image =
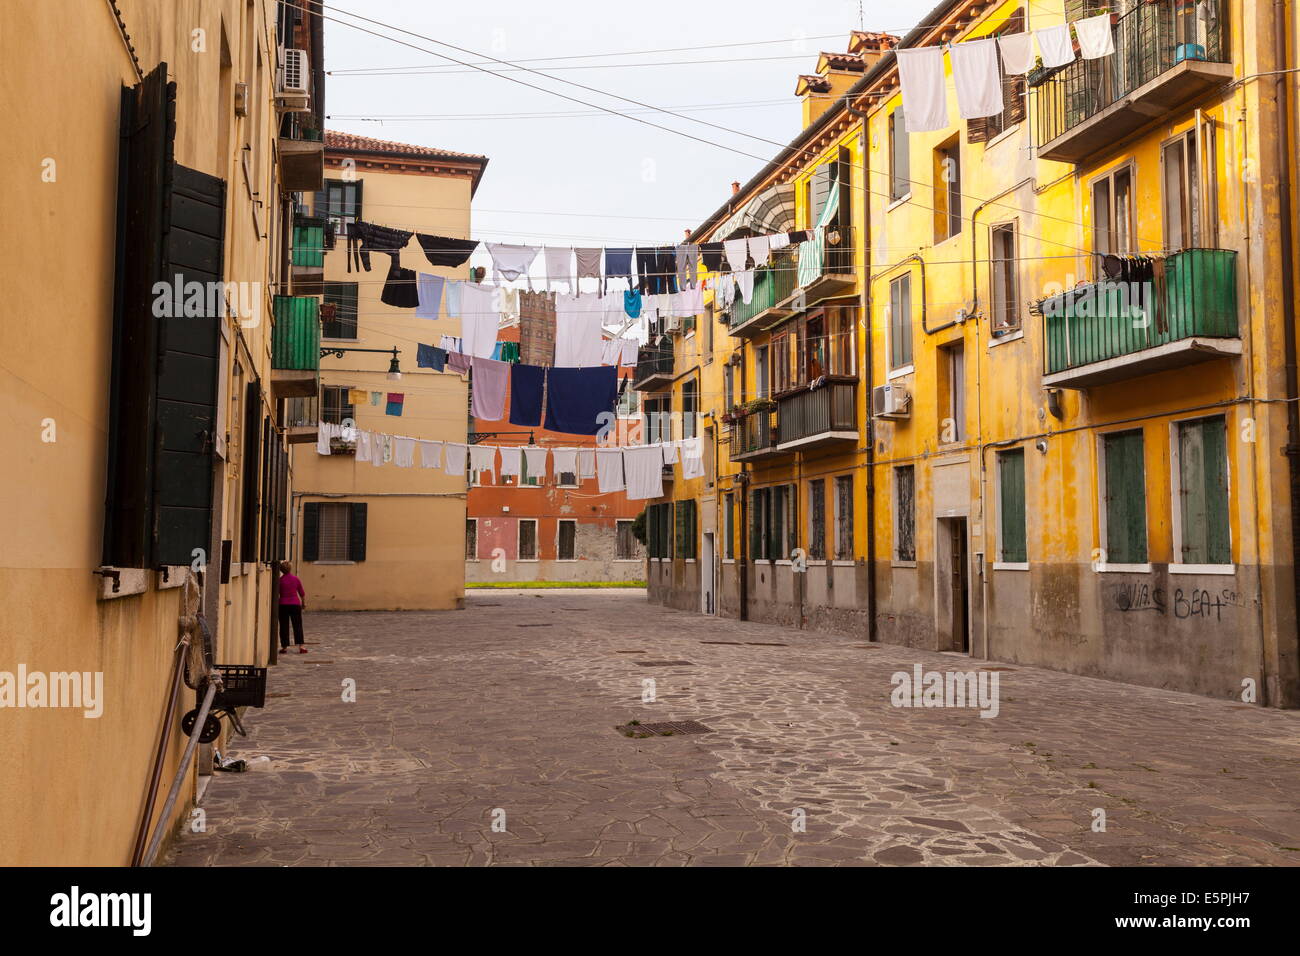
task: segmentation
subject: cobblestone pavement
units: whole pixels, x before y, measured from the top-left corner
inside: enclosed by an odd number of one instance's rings
[[[245,717],[250,736],[231,745],[239,756],[269,755],[270,770],[215,775],[204,799],[207,832],[183,834],[168,857],[173,865],[882,865],[1300,864],[1300,715],[1019,666],[1000,668],[1000,713],[986,720],[975,709],[893,707],[893,672],[971,670],[985,662],[832,636],[706,617],[647,604],[643,591],[471,592],[463,612],[310,613],[305,620],[312,653],[290,656],[270,672],[267,707]],[[631,739],[613,729],[630,721],[697,720],[712,733]],[[356,680],[356,702],[341,700],[347,678]],[[656,702],[642,702],[645,679],[655,681]],[[1094,831],[1097,809],[1105,812],[1105,832]]]

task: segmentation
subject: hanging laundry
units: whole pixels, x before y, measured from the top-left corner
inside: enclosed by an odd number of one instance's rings
[[[499,447],[500,462],[499,477],[516,476],[521,476],[521,449],[517,447]]]
[[[558,248],[546,247],[544,251],[545,268],[548,285],[553,288],[555,282],[563,282],[568,290],[576,292],[576,286],[570,266],[573,256],[573,250],[568,248]]]
[[[633,290],[628,290],[623,293],[624,299],[624,312],[629,318],[636,319],[641,315],[643,299],[642,295],[639,291]]]
[[[1068,23],[1033,31],[1035,36],[1045,68],[1054,68],[1064,66],[1074,61],[1075,57]]]
[[[1022,75],[1034,68],[1034,58],[1032,34],[1023,33],[1004,35],[997,38],[1005,72],[1008,75]]]
[[[540,251],[540,247],[499,243],[484,243],[492,259],[495,279],[503,278],[509,281],[528,278],[528,270]]]
[[[776,233],[768,236],[770,252],[776,252],[790,245],[789,233]]]
[[[549,430],[569,434],[596,435],[613,423],[613,411],[617,398],[617,367],[596,365],[592,367],[574,368],[556,367],[548,372],[545,427]]]
[[[386,463],[390,462],[392,458],[391,439],[389,435],[378,433],[371,433],[371,464],[375,467],[379,467]]]
[[[637,363],[639,343],[635,339],[625,338],[613,338],[605,341],[603,345],[603,364],[608,365],[635,367]]]
[[[679,286],[684,287],[688,285],[694,287],[698,282],[698,272],[700,260],[699,245],[687,243],[675,246],[675,256]]]
[[[901,91],[907,133],[920,133],[944,129],[948,124],[943,56],[943,48],[938,46],[907,49],[895,49]]]
[[[659,278],[660,292],[667,294],[676,292],[678,288],[677,263],[675,246],[664,246],[656,249],[656,272]]]
[[[736,283],[741,295],[742,302],[749,305],[752,299],[754,284],[754,270],[751,270],[735,273]]]
[[[541,367],[516,363],[510,367],[510,409],[509,420],[511,424],[528,427],[537,427],[541,425],[544,388],[546,369]]]
[[[520,320],[519,331],[520,361],[528,365],[538,366],[551,365],[554,361],[555,323],[555,293],[522,291],[520,297]]]
[[[354,406],[363,405],[368,399],[368,393],[364,390],[354,388],[349,390],[348,395],[348,403]]]
[[[445,350],[434,346],[423,344],[417,344],[417,367],[428,368],[441,372],[445,369],[447,354]]]
[[[547,448],[535,445],[522,446],[525,469],[529,477],[537,479],[539,484],[544,483],[547,472],[546,462],[547,458]]]
[[[399,251],[406,246],[413,233],[361,221],[356,221],[350,224],[348,232],[347,271],[351,273],[354,255],[358,264],[358,272],[363,265],[366,272],[371,271],[370,252],[388,252],[396,265]]]
[[[444,463],[443,467],[446,474],[453,476],[463,476],[466,472],[466,464],[467,444],[448,442],[445,445]]]
[[[495,347],[492,357],[493,360],[511,363],[517,363],[520,358],[520,352],[519,343],[507,341],[498,341]]]
[[[491,472],[495,483],[495,467],[497,446],[488,446],[475,444],[468,446],[470,470],[476,476],[485,471]]]
[[[684,440],[681,449],[681,467],[683,480],[702,477],[704,473],[703,460],[703,447],[702,440],[698,437]]]
[[[604,251],[601,247],[593,248],[575,248],[573,251],[576,263],[576,280],[587,278],[599,281],[603,278],[602,267],[602,255]],[[575,280],[574,293],[579,292],[578,287]]]
[[[422,467],[427,468],[435,468],[440,467],[443,442],[439,441],[420,441],[421,453],[421,459]]]
[[[465,353],[458,351],[448,352],[446,367],[454,372],[461,373],[466,373],[470,371],[471,356]]]
[[[453,318],[460,318],[462,308],[461,304],[462,298],[461,292],[464,284],[461,280],[448,280],[445,285],[446,296],[445,301],[445,306],[448,317]]]
[[[599,492],[603,494],[623,491],[626,487],[624,469],[623,449],[619,448],[607,449],[599,448],[595,450],[596,462],[596,472]]]
[[[381,301],[385,304],[400,308],[416,308],[419,304],[419,297],[416,285],[417,274],[412,270],[402,268],[398,263],[398,257],[394,255],[381,295]]]
[[[588,367],[600,365],[602,356],[602,330],[608,304],[602,296],[556,296],[556,328],[555,365],[566,367]]]
[[[813,230],[801,230],[791,231],[787,233],[788,242],[792,245],[798,244],[809,241],[813,238]]]
[[[605,248],[604,253],[604,274],[607,286],[609,279],[624,279],[631,283],[632,265],[634,250],[630,248]]]
[[[594,449],[579,449],[577,454],[578,468],[578,476],[579,480],[586,480],[596,477],[596,462]]]
[[[498,287],[497,291],[499,299],[498,308],[499,313],[509,319],[517,319],[519,315],[519,305],[521,289]]]
[[[372,391],[370,393],[370,404],[373,406],[378,406],[383,398],[384,393],[380,391]]]
[[[716,273],[722,271],[724,251],[724,246],[722,242],[706,242],[699,245],[701,260],[707,273]]]
[[[479,244],[478,240],[451,238],[417,233],[416,238],[430,264],[436,266],[453,268],[463,265],[471,256]]]
[[[672,441],[668,441],[660,444],[664,465],[670,465],[675,464],[678,460],[678,447],[676,443]]]
[[[464,351],[461,347],[460,336],[450,335],[444,335],[438,342],[438,348],[442,349],[447,352],[459,352]]]
[[[1001,74],[998,62],[997,42],[994,37],[957,43],[950,46],[949,53],[959,113],[962,119],[974,119],[1001,114],[1004,109]]]
[[[705,310],[704,299],[704,288],[702,284],[697,284],[696,286],[686,291],[686,314],[693,316],[703,314]]]
[[[511,366],[507,363],[476,356],[471,358],[471,413],[475,419],[490,421],[498,421],[504,417],[507,388]]]
[[[653,445],[623,448],[623,462],[626,478],[626,495],[629,500],[641,500],[661,497],[663,493],[662,472],[662,454],[660,449]]]
[[[439,319],[442,294],[445,280],[442,276],[420,273],[417,279],[418,302],[416,308],[416,316],[422,318],[433,320]]]
[[[413,466],[416,442],[413,438],[399,437],[394,439],[393,453],[394,457],[394,464],[398,467],[408,468]]]
[[[660,291],[656,276],[657,258],[657,250],[653,247],[638,247],[636,250],[637,288],[643,295],[656,294]]]
[[[553,467],[557,476],[567,474],[577,476],[578,470],[578,449],[569,447],[552,449]]]
[[[327,423],[318,423],[318,436],[316,449],[318,454],[327,456],[331,454],[330,441],[330,430],[326,427]]]
[[[404,398],[404,393],[388,393],[387,397],[386,414],[392,416],[401,416],[403,412]]]
[[[355,449],[355,460],[358,462],[366,462],[370,461],[372,445],[371,440],[371,433],[367,431],[359,431],[357,435]]]
[[[748,242],[748,251],[755,268],[764,267],[768,264],[770,249],[770,237],[766,235],[749,237]]]
[[[1081,57],[1085,59],[1095,59],[1115,53],[1110,13],[1104,13],[1095,16],[1074,21],[1073,25],[1079,45]]]
[[[727,240],[723,242],[729,271],[736,274],[744,270],[748,256],[748,241],[745,237]]]
[[[468,283],[462,288],[461,334],[462,348],[465,354],[486,358],[491,356],[495,347],[499,322],[499,311],[495,303],[495,290],[490,286]]]

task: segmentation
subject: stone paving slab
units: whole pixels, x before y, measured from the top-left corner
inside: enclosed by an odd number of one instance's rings
[[[989,662],[884,645],[863,652],[860,640],[695,615],[647,604],[641,590],[470,592],[464,611],[308,613],[311,654],[287,656],[270,674],[268,707],[245,716],[250,736],[230,743],[234,756],[270,756],[270,770],[216,775],[204,798],[207,832],[183,834],[167,857],[171,865],[967,865],[1300,865],[1300,715],[1026,667],[1000,665],[998,716],[982,719],[974,708],[896,708],[891,702],[893,672],[975,670]],[[712,733],[628,739],[613,728],[631,722],[702,721]],[[644,668],[637,660],[687,661],[691,664]],[[356,683],[356,701],[342,701],[344,680]],[[1105,812],[1105,832],[1093,830],[1097,810]],[[642,700],[649,679],[656,699]]]

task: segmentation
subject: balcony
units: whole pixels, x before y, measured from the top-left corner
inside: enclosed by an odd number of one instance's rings
[[[1042,302],[1045,351],[1044,385],[1081,389],[1241,354],[1238,332],[1235,251],[1193,248],[1170,256],[1165,261],[1165,283],[1094,282]]]
[[[794,311],[788,304],[796,289],[796,266],[790,254],[783,250],[773,257],[771,266],[756,271],[753,293],[748,304],[737,298],[730,311],[728,327],[730,334],[741,337],[749,337],[792,315]]]
[[[323,291],[323,281],[325,246],[325,218],[297,215],[294,221],[291,254],[293,292],[300,295],[321,295]]]
[[[314,394],[309,397],[296,397],[287,399],[284,403],[282,424],[288,444],[315,443],[318,437],[319,401],[318,396]]]
[[[309,296],[277,296],[274,300],[275,319],[272,337],[272,385],[277,398],[316,395],[319,375],[319,351],[320,343],[319,300]]]
[[[1220,0],[1203,0],[1199,5],[1180,0],[1148,0],[1116,19],[1112,27],[1115,53],[1095,60],[1078,59],[1049,77],[1036,91],[1039,158],[1078,163],[1119,141],[1232,78],[1225,4]],[[1216,14],[1202,21],[1197,18],[1198,5]]]
[[[297,130],[294,135],[278,137],[278,142],[281,170],[281,187],[286,192],[314,192],[323,188],[324,148],[320,129]]]
[[[778,397],[777,450],[781,452],[808,449],[843,442],[858,443],[859,435],[856,423],[857,381],[854,377],[826,377],[819,386],[806,388]]]
[[[777,440],[776,413],[770,410],[753,412],[729,424],[729,458],[734,462],[759,460],[783,454],[777,450]]]
[[[821,301],[851,292],[856,286],[854,230],[847,228],[827,227],[819,239],[794,247],[798,257],[795,280],[799,287],[795,294],[793,311],[801,311]]]
[[[642,345],[638,350],[638,359],[632,387],[635,391],[644,392],[661,391],[671,386],[673,379],[674,358],[671,343],[664,346]]]

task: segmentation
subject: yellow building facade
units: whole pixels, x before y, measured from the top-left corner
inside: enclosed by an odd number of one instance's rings
[[[1296,24],[1252,3],[1122,3],[1112,14],[1113,55],[1005,80],[1003,114],[959,122],[948,75],[949,127],[908,135],[891,41],[855,33],[848,54],[823,54],[818,75],[799,79],[804,96],[837,94],[794,142],[695,233],[700,242],[746,234],[736,213],[789,183],[797,229],[823,225],[822,260],[781,277],[779,263],[758,278],[752,303],[731,309],[719,360],[740,373],[741,414],[718,435],[719,485],[730,489],[734,517],[714,579],[721,613],[1277,706],[1298,705],[1295,546],[1292,529],[1295,422],[1294,151],[1294,77],[1289,73]],[[1094,11],[1070,4],[942,3],[900,45],[929,46],[1051,27]],[[691,606],[692,584],[679,559],[651,550],[651,599]],[[853,250],[851,276],[835,272],[830,238]],[[853,210],[823,215],[836,189]],[[843,94],[836,75],[853,70],[860,76]],[[854,334],[832,314],[838,305],[853,319]]]
[[[141,858],[153,830],[168,834],[187,814],[212,755],[205,745],[180,779],[179,797],[166,820],[161,811],[186,743],[178,724],[197,696],[178,681],[176,647],[186,612],[202,611],[212,634],[210,653],[216,664],[265,665],[272,656],[273,562],[283,555],[289,477],[274,349],[276,296],[288,293],[289,211],[294,190],[317,188],[321,149],[312,136],[321,112],[320,18],[268,0],[64,2],[6,6],[0,17],[0,51],[7,65],[2,97],[9,128],[0,155],[14,175],[2,248],[7,259],[9,316],[0,325],[0,385],[10,410],[0,429],[9,450],[0,484],[9,518],[0,551],[0,752],[8,757],[0,788],[0,861],[7,865],[126,865]],[[297,70],[285,83],[286,50]]]
[[[470,201],[486,166],[487,158],[327,131],[325,187],[314,198],[308,220],[334,233],[333,246],[297,266],[300,285],[319,292],[327,312],[322,325],[320,395],[294,412],[304,421],[352,422],[359,431],[465,443],[468,425],[467,375],[416,367],[418,344],[438,346],[443,335],[460,336],[460,321],[441,310],[438,320],[417,317],[412,309],[395,307],[380,301],[391,259],[387,253],[371,253],[371,272],[347,255],[348,229],[357,219],[405,231],[464,240],[470,236]],[[465,568],[466,478],[448,475],[442,470],[358,461],[352,444],[337,441],[330,455],[319,455],[315,443],[294,445],[294,556],[311,608],[341,610],[452,609],[463,604]],[[398,256],[404,268],[453,280],[467,280],[469,265],[450,268],[430,265],[414,236]],[[401,416],[387,414],[389,393],[403,395]],[[389,378],[392,360],[399,363],[400,380]],[[366,401],[351,401],[352,389],[368,395]]]

